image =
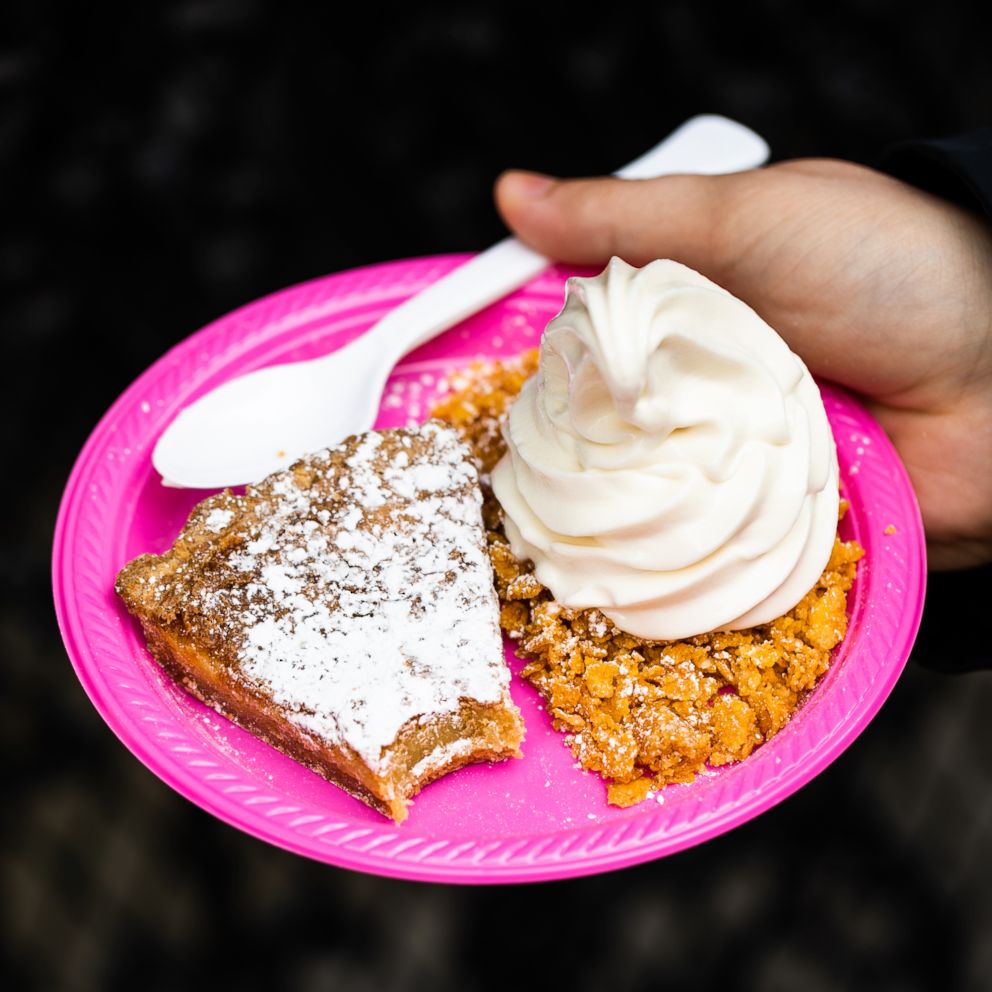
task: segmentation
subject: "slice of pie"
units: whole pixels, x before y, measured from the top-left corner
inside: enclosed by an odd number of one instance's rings
[[[197,505],[173,547],[161,556],[142,555],[119,573],[115,589],[143,626],[149,648],[164,669],[202,701],[397,822],[406,818],[410,798],[430,781],[468,763],[519,756],[524,724],[509,695],[509,672],[503,656],[498,607],[480,512],[482,498],[470,453],[450,427],[432,421],[416,429],[364,433],[304,459],[236,496],[227,490]]]

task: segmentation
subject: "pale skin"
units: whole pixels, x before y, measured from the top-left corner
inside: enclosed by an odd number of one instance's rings
[[[656,258],[673,258],[699,271],[750,304],[787,342],[815,374],[857,392],[893,441],[909,473],[922,510],[931,568],[966,568],[992,561],[992,226],[973,213],[870,169],[841,161],[809,159],[719,177],[673,176],[639,182],[608,178],[561,180],[526,172],[505,172],[496,183],[496,205],[507,224],[521,240],[548,256],[570,263],[602,264],[614,254],[637,266]]]

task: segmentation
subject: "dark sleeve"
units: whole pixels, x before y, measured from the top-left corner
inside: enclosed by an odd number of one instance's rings
[[[989,592],[992,587],[992,565],[984,565],[973,569],[950,572],[932,572],[928,573],[925,605],[920,628],[912,653],[915,662],[930,670],[945,673],[961,673],[992,670],[992,644],[986,637],[976,636],[975,624],[969,618],[987,615]]]
[[[891,146],[884,154],[879,166],[882,171],[972,210],[984,212],[985,216],[992,219],[992,127],[983,127],[962,135],[944,138],[905,141]]]

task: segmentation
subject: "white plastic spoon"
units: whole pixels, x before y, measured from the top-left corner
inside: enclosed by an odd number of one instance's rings
[[[386,380],[398,360],[409,351],[527,282],[552,261],[508,237],[395,308],[362,335],[335,352],[318,359],[266,367],[228,381],[183,409],[159,438],[151,458],[165,485],[195,488],[220,488],[256,481],[287,466],[307,452],[319,450],[372,426]],[[768,146],[758,135],[742,125],[714,114],[691,118],[651,150],[614,174],[622,178],[641,179],[676,173],[720,174],[756,167],[768,160]]]

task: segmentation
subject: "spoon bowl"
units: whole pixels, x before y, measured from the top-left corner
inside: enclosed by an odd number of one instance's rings
[[[388,364],[376,360],[376,337],[366,333],[322,358],[265,367],[227,381],[181,411],[158,440],[153,453],[153,463],[167,485],[189,488],[208,489],[247,484],[285,468],[306,452],[316,451],[364,429],[374,421],[385,382],[397,358]]]

